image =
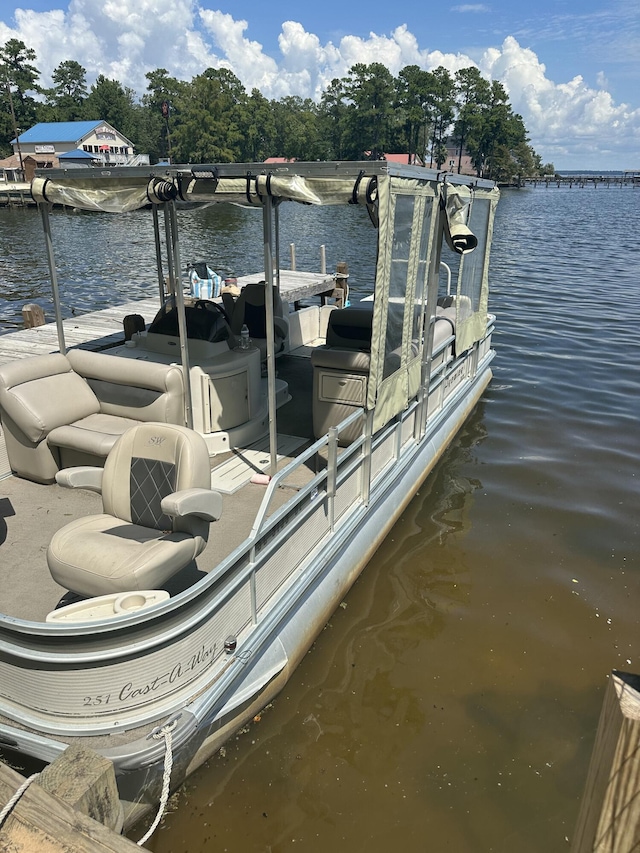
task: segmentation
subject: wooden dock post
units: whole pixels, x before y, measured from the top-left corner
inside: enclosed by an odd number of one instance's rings
[[[68,747],[62,755],[43,770],[37,782],[43,788],[66,802],[76,810],[103,824],[113,831],[120,833],[123,825],[123,809],[120,801],[112,762],[89,749],[78,745],[73,745]]]
[[[71,747],[42,772],[26,789],[0,827],[0,853],[67,853],[72,850],[76,853],[126,853],[142,849],[133,842],[113,831],[113,827],[122,828],[122,816],[112,763],[91,751],[81,747]],[[26,780],[20,774],[0,762],[0,812]],[[110,826],[99,822],[104,818]]]
[[[581,807],[570,853],[629,853],[638,849],[640,838],[640,676],[613,670],[605,695]]]
[[[22,311],[22,315],[25,327],[26,329],[45,325],[46,322],[44,312],[41,306],[36,303],[28,303],[23,306]]]
[[[336,266],[336,288],[334,292],[337,304],[340,308],[344,307],[348,301],[348,294],[349,290],[348,285],[349,271],[347,262],[338,262]]]

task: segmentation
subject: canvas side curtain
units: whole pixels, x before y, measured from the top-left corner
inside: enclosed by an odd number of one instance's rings
[[[378,198],[380,224],[372,335],[371,370],[368,388],[367,408],[375,408],[374,430],[388,422],[390,418],[406,408],[409,399],[416,394],[420,383],[425,299],[438,200],[438,186],[436,182],[388,177],[379,181]]]
[[[456,213],[453,228],[463,228],[471,233],[476,244],[473,250],[461,252],[457,289],[456,310],[456,352],[459,354],[465,351],[477,341],[482,339],[486,332],[489,283],[488,278],[489,256],[495,212],[499,197],[499,192],[497,188],[489,190],[460,187],[454,189],[448,188],[448,202],[455,198]]]
[[[439,221],[439,208],[443,217],[444,235],[450,247],[461,257],[456,304],[458,308],[456,351],[461,353],[486,334],[488,291],[488,264],[493,218],[499,195],[497,189],[487,190],[433,181],[410,180],[388,177],[379,179],[378,198],[380,224],[374,305],[370,376],[368,386],[367,409],[375,409],[374,430],[378,429],[407,407],[420,386],[425,322],[424,312],[427,300],[428,275]]]

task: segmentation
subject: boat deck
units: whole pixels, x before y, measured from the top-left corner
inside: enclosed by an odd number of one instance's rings
[[[73,518],[101,511],[101,496],[84,490],[65,489],[55,485],[40,485],[11,475],[2,434],[0,429],[0,612],[19,619],[42,621],[67,592],[50,577],[46,560],[46,549],[54,532]],[[250,533],[265,492],[265,485],[251,483],[252,474],[268,470],[269,460],[268,437],[252,446],[217,455],[212,460],[212,486],[223,493],[223,516],[211,528],[208,545],[192,567],[173,579],[167,591],[174,593],[198,580],[198,573],[209,571],[246,539]],[[278,376],[289,383],[292,399],[277,411],[279,468],[313,441],[311,414],[312,372],[308,347],[277,359]],[[155,315],[159,305],[159,298],[150,298],[71,318],[63,322],[67,347],[105,350],[123,343],[122,319],[126,314],[138,313],[149,319]],[[43,326],[11,332],[0,336],[0,364],[20,358],[59,351],[56,323],[48,323]],[[312,276],[307,295],[326,284],[326,276],[302,273],[288,282],[299,296],[301,278]],[[272,512],[287,501],[296,485],[295,480],[277,492],[271,505]],[[297,474],[300,486],[314,475],[313,471],[304,468]],[[20,576],[20,585],[12,580]]]
[[[45,551],[54,532],[74,518],[101,512],[101,499],[99,495],[83,490],[66,489],[56,485],[42,485],[12,476],[0,480],[0,612],[21,619],[42,621],[67,592],[50,578]],[[216,473],[225,468],[235,468],[234,481],[222,478],[223,514],[211,527],[208,545],[192,566],[173,578],[166,589],[173,594],[195,582],[202,572],[208,572],[245,540],[250,533],[265,492],[265,486],[249,482],[253,473],[264,469],[270,453],[248,448],[214,456],[212,473],[214,486]],[[312,370],[309,358],[289,355],[278,359],[278,374],[296,388],[294,398],[278,411],[279,458],[279,467],[284,466],[290,458],[312,442],[311,405]],[[316,472],[303,467],[295,480],[277,492],[271,506],[274,511],[291,496],[291,489],[305,484]]]

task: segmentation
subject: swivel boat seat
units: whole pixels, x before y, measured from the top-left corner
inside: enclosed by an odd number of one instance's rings
[[[266,326],[266,283],[262,281],[257,283],[247,284],[235,301],[230,318],[231,331],[237,338],[240,334],[243,325],[247,325],[253,344],[260,349],[262,362],[266,360],[267,337]],[[289,330],[289,324],[284,313],[284,306],[280,296],[274,287],[273,296],[275,354],[283,351],[287,342]]]
[[[182,426],[162,423],[144,423],[130,429],[120,437],[107,457],[104,468],[78,467],[59,471],[55,479],[62,486],[87,488],[102,494],[103,513],[75,520],[55,533],[47,551],[48,566],[54,580],[63,587],[81,596],[90,597],[113,593],[157,588],[189,564],[204,550],[208,537],[210,523],[221,517],[222,495],[210,489],[210,467],[207,447],[201,435]]]

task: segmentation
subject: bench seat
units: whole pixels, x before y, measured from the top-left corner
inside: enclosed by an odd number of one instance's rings
[[[101,465],[119,437],[131,427],[143,422],[184,423],[184,386],[181,367],[72,349],[66,356],[58,353],[24,359],[0,366],[0,412],[11,470],[20,476],[42,483],[53,483],[58,469],[81,464]]]

